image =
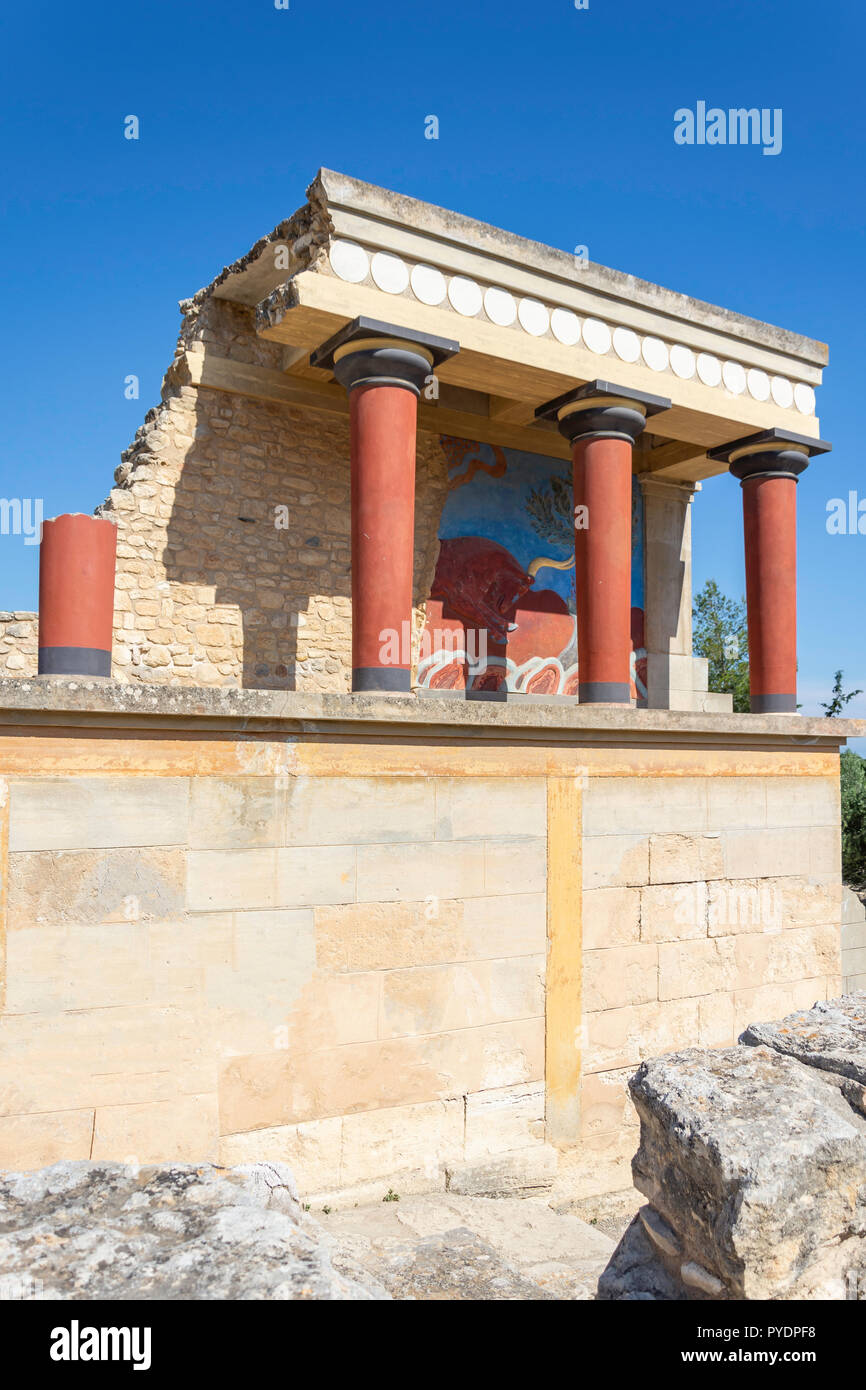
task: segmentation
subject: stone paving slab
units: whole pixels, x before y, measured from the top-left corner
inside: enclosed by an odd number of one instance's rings
[[[485,1198],[436,1193],[375,1204],[319,1217],[332,1242],[333,1266],[349,1278],[375,1278],[397,1299],[508,1300],[589,1300],[595,1297],[597,1282],[614,1249],[614,1240],[580,1218],[553,1210],[544,1198]]]

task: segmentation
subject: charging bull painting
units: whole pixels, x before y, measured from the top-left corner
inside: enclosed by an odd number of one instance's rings
[[[430,593],[418,671],[419,684],[430,689],[519,692],[546,695],[576,695],[578,683],[571,468],[568,462],[444,435],[440,440],[448,462],[450,489],[440,521],[438,559]],[[646,697],[645,680],[642,501],[639,486],[634,482],[632,514],[632,681],[638,701]]]

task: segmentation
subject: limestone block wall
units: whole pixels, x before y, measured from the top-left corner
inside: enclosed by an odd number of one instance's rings
[[[639,1118],[627,1094],[627,1080],[641,1061],[686,1046],[731,1046],[749,1023],[833,997],[840,985],[841,845],[839,787],[829,768],[823,776],[806,759],[796,767],[749,766],[718,755],[708,758],[700,776],[592,778],[584,794],[584,985],[586,1044],[583,1087],[582,1145],[597,1157],[594,1172],[586,1179],[597,1193],[628,1186]]]
[[[842,899],[842,967],[844,992],[849,993],[866,989],[866,906],[862,893],[858,894],[848,887],[844,887]]]
[[[749,1022],[838,994],[840,965],[838,753],[786,742],[749,751],[718,736],[703,748],[648,743],[635,731],[599,741],[543,720],[531,733],[510,726],[532,720],[533,710],[461,708],[444,730],[439,710],[419,708],[412,724],[388,723],[388,700],[355,702],[301,706],[281,721],[238,695],[244,711],[216,726],[203,715],[200,695],[83,693],[75,686],[74,711],[45,723],[16,709],[0,739],[3,974],[0,998],[0,1165],[22,1168],[79,1157],[289,1162],[307,1198],[451,1187],[479,1191],[562,1181],[584,1195],[627,1188],[635,1135],[624,1081],[642,1058],[687,1045],[728,1046]]]
[[[38,613],[26,611],[13,612],[0,612],[0,675],[27,677],[37,673]]]
[[[212,352],[231,361],[280,369],[283,348],[255,337],[252,310],[210,297],[200,306],[188,306],[174,364],[166,375],[161,404],[149,412],[116,473],[117,484],[100,510],[119,524],[113,673],[119,681],[201,686],[221,685],[342,692],[351,688],[350,488],[348,419],[190,385],[184,353]],[[446,463],[434,435],[418,434],[415,591],[417,636],[423,626],[423,608],[435,565],[437,525],[447,487]]]

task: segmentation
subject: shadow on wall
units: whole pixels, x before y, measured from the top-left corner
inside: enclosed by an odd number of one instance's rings
[[[269,405],[246,397],[201,389],[196,392],[195,437],[183,459],[165,532],[164,573],[170,584],[196,588],[203,603],[185,604],[174,598],[176,638],[197,653],[191,669],[196,683],[241,684],[245,687],[347,689],[346,636],[349,627],[351,594],[348,427],[341,419],[323,414],[305,418],[299,410]]]
[[[184,320],[178,354],[167,375],[161,404],[147,415],[116,476],[119,482],[103,512],[119,522],[114,655],[114,673],[119,679],[164,684],[342,692],[351,688],[350,454],[348,416],[265,402],[254,397],[191,385],[190,356],[206,350],[221,361],[280,370],[283,347],[256,338],[251,311],[212,299]],[[418,608],[429,592],[436,555],[438,517],[448,488],[445,462],[435,436],[419,434],[416,507],[415,602]]]

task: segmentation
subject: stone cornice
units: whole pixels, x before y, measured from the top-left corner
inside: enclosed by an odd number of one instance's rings
[[[327,694],[222,688],[176,688],[79,680],[0,678],[0,725],[176,727],[202,730],[221,728],[253,734],[272,732],[279,736],[346,733],[394,737],[511,739],[664,744],[670,747],[715,744],[728,747],[779,746],[832,749],[849,739],[866,736],[866,720],[814,718],[794,715],[713,714],[658,710],[642,710],[535,701],[525,703]]]

